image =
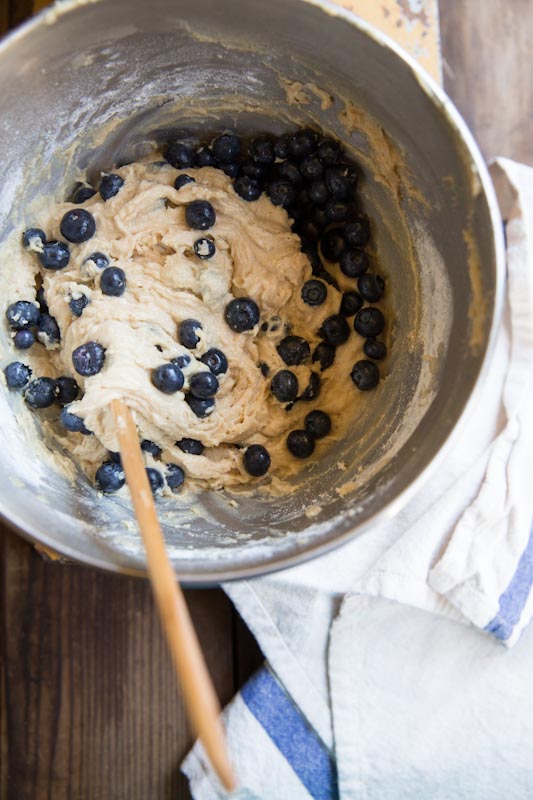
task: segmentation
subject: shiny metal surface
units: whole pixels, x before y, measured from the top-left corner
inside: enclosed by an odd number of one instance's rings
[[[293,564],[331,548],[396,513],[444,458],[447,447],[477,404],[502,305],[504,262],[501,222],[490,182],[480,154],[460,117],[438,87],[386,38],[333,5],[299,0],[225,0],[154,0],[150,4],[125,0],[100,0],[82,5],[66,2],[60,12],[44,12],[0,44],[0,229],[3,235],[25,220],[25,209],[37,193],[63,192],[82,170],[91,175],[131,158],[176,129],[217,131],[228,125],[246,134],[254,130],[278,131],[301,124],[317,124],[342,139],[363,165],[365,205],[375,225],[380,267],[393,287],[394,341],[389,375],[345,443],[308,471],[305,482],[288,497],[275,500],[242,498],[236,508],[222,495],[205,496],[192,511],[162,503],[160,510],[176,573],[191,585],[254,575]],[[144,575],[144,560],[138,536],[131,528],[131,511],[126,500],[99,497],[80,475],[73,486],[66,478],[53,472],[33,419],[3,385],[0,403],[0,511],[23,534],[76,560],[115,571]],[[376,180],[364,139],[346,124],[346,108],[363,108],[375,121],[374,133],[385,130],[383,161],[389,144],[406,158],[404,164],[389,167],[401,183],[401,191]],[[331,105],[311,92],[308,103],[297,105],[288,102],[293,81],[320,87],[335,99]],[[480,305],[476,347],[471,346],[473,321]],[[2,367],[10,357],[5,330],[1,349]],[[305,516],[310,506],[316,507],[316,516]],[[409,186],[421,202],[411,202]]]

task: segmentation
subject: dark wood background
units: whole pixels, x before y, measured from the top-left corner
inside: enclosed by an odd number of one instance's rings
[[[178,764],[192,742],[183,707],[146,584],[136,580],[112,576],[85,568],[47,563],[28,545],[3,526],[0,537],[1,643],[0,721],[1,725],[0,794],[1,800],[180,800],[190,797]],[[533,60],[533,0],[440,0],[441,28],[445,87],[473,130],[487,159],[502,154],[533,165],[533,82],[530,77]],[[186,592],[190,608],[221,702],[225,704],[262,659],[249,633],[220,590]],[[0,2],[0,33],[5,31],[31,14],[32,2]]]

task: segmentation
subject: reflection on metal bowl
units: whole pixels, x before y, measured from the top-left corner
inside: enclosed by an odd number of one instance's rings
[[[131,0],[101,0],[84,4],[72,2],[43,13],[10,36],[0,46],[0,219],[3,233],[24,222],[24,210],[39,192],[60,195],[86,170],[90,176],[137,157],[176,129],[208,133],[230,127],[241,133],[282,131],[309,124],[338,137],[363,168],[363,199],[376,231],[376,256],[392,287],[393,345],[386,377],[343,443],[305,471],[290,495],[275,499],[206,493],[191,508],[169,501],[158,504],[175,571],[188,584],[203,584],[262,573],[298,562],[329,549],[397,512],[436,466],[468,406],[475,405],[499,319],[504,271],[501,225],[491,184],[476,146],[456,111],[432,81],[388,40],[339,8],[301,0],[229,0],[218,4],[203,0],[155,0],[148,4]],[[82,475],[55,473],[36,424],[19,400],[3,390],[1,400],[0,464],[4,478],[0,492],[0,512],[23,534],[71,558],[111,570],[144,575],[144,557],[128,500],[99,496]],[[6,361],[8,340],[3,332],[2,353]]]

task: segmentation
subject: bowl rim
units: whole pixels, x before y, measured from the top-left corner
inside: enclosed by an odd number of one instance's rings
[[[436,471],[457,439],[460,432],[480,396],[494,351],[504,305],[505,267],[505,249],[502,220],[493,184],[485,161],[474,138],[462,116],[444,90],[426,70],[407,52],[385,33],[355,14],[328,0],[291,0],[291,2],[315,6],[326,14],[342,19],[372,39],[381,47],[391,51],[407,65],[420,86],[463,143],[480,181],[481,192],[486,199],[491,225],[495,256],[495,281],[491,323],[484,354],[472,390],[461,411],[449,431],[445,441],[411,483],[381,509],[366,520],[329,539],[314,542],[310,539],[300,552],[281,554],[236,566],[225,566],[224,558],[218,561],[220,566],[203,574],[182,569],[173,561],[175,575],[186,588],[204,588],[228,581],[258,577],[303,564],[312,559],[330,552],[393,517],[417,494],[421,487]],[[57,555],[59,561],[96,568],[107,572],[140,578],[148,578],[146,569],[119,565],[107,559],[81,553],[66,542],[60,544],[53,538],[24,523],[17,514],[6,510],[0,500],[0,518],[30,543],[37,544]],[[62,16],[80,10],[80,5],[65,3],[63,8],[46,8],[7,34],[0,42],[0,52],[5,50],[19,39],[47,22],[56,23]],[[88,0],[92,4],[102,0]]]

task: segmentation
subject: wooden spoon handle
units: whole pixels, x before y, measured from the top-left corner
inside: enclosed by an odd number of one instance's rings
[[[235,776],[230,762],[220,716],[220,706],[206,666],[182,591],[171,567],[155,507],[139,444],[138,433],[130,410],[122,400],[116,399],[111,404],[116,426],[122,462],[137,519],[145,545],[149,577],[163,627],[182,688],[186,706],[192,726],[202,743],[214,769],[229,792],[236,787]]]

